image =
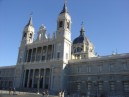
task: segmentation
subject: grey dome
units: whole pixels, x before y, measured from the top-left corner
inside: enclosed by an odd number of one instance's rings
[[[84,39],[84,36],[80,35],[80,36],[74,39],[73,44],[82,43],[83,43]]]
[[[79,37],[75,38],[73,42],[74,43],[72,44],[83,43],[84,39],[87,43],[88,41],[87,37],[86,39],[84,32],[85,34],[85,31],[83,25],[82,26],[80,32],[80,33]]]

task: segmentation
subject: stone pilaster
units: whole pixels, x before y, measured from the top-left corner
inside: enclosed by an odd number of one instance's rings
[[[22,87],[24,88],[25,84],[26,72],[26,70],[24,70],[24,74]]]
[[[45,81],[46,69],[44,67],[44,73],[43,84],[43,88],[45,88]]]
[[[32,86],[30,87],[34,88],[34,83],[35,73],[35,69],[33,69],[33,73],[32,82]]]
[[[29,84],[30,76],[30,70],[29,70],[27,82],[27,88],[29,88]]]

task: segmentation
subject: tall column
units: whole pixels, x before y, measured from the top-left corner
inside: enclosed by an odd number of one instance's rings
[[[50,90],[51,86],[51,79],[52,69],[50,67],[49,79],[49,87],[48,87]]]
[[[25,61],[26,63],[28,59],[29,50],[27,50],[27,55]]]
[[[29,84],[30,76],[30,70],[29,70],[27,82],[27,88],[29,88]]]
[[[40,61],[41,63],[42,59],[43,48],[42,46],[40,57]]]
[[[24,70],[24,75],[22,87],[24,88],[26,75],[26,70]]]
[[[47,61],[47,57],[48,51],[48,45],[46,48],[45,60]]]
[[[53,46],[54,44],[53,53],[53,58],[55,61],[56,57],[56,46],[54,42]]]
[[[39,89],[40,81],[40,68],[38,73],[37,80],[37,89],[38,89],[37,93],[39,93]]]
[[[51,90],[53,87],[53,75],[54,67],[52,67],[51,72],[51,85],[50,83],[51,86]]]
[[[30,62],[32,62],[33,50],[32,48],[32,50]]]
[[[44,88],[43,82],[44,84],[44,77],[45,79],[44,74],[44,70],[43,68],[43,73],[42,78],[43,76],[42,84],[42,88]]]
[[[41,72],[41,69],[39,69],[39,74],[38,75],[40,81]]]
[[[44,68],[44,75],[43,84],[43,88],[45,88],[45,78],[46,72],[46,68]]]
[[[31,53],[32,53],[31,49],[29,49],[28,52],[27,58],[27,62],[30,62]]]
[[[36,62],[37,52],[38,47],[37,49],[36,47],[35,57],[34,62]]]
[[[53,57],[54,45],[52,43],[52,48],[51,59],[53,59]]]
[[[56,51],[54,50],[56,49],[55,46],[56,48],[55,44],[54,42],[53,47],[53,59],[57,58],[55,56]]]
[[[32,80],[32,86],[31,86],[33,89],[34,85],[34,81],[35,75],[34,77],[35,73],[35,69],[33,69],[33,73]]]

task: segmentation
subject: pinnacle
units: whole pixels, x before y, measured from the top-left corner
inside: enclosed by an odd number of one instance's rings
[[[33,26],[32,20],[32,16],[31,16],[27,25],[25,26]]]
[[[64,0],[64,5],[63,9],[60,14],[64,13],[68,13],[66,4],[66,0]]]

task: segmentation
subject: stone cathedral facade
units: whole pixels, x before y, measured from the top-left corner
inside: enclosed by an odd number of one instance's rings
[[[45,89],[49,89],[50,91],[54,91],[65,90],[71,94],[89,95],[93,96],[98,95],[105,94],[109,96],[116,97],[120,96],[121,97],[129,97],[129,53],[123,54],[114,54],[107,56],[99,56],[95,55],[94,50],[94,46],[86,36],[84,27],[82,24],[80,31],[80,35],[72,41],[71,38],[71,17],[68,12],[66,4],[64,4],[63,10],[59,14],[57,20],[57,26],[56,33],[53,33],[52,37],[47,35],[47,31],[45,26],[41,25],[38,32],[37,38],[34,41],[34,36],[35,30],[32,21],[32,17],[30,17],[29,21],[23,30],[22,37],[17,60],[17,64],[13,66],[0,67],[0,88],[14,87],[18,89],[38,89],[36,88]]]

